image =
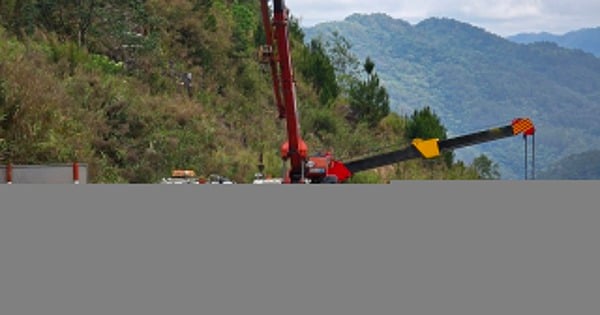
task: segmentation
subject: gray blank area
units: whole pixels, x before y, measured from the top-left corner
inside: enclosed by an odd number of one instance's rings
[[[12,178],[14,184],[73,184],[73,168],[71,164],[67,165],[13,165],[13,174]],[[83,164],[79,164],[79,180],[80,184],[87,184],[87,165]],[[6,165],[0,165],[0,184],[6,183]]]
[[[426,314],[529,314],[597,314],[600,309],[600,215],[598,204],[599,182],[509,182],[403,182],[386,185],[270,186],[170,185],[26,185],[0,186],[0,314],[14,315],[161,314],[206,314],[211,315],[266,314]]]

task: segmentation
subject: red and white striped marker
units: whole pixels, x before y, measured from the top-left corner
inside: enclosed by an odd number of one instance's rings
[[[12,184],[12,164],[9,162],[6,166],[6,176],[7,184]]]
[[[74,162],[73,165],[73,180],[74,184],[79,184],[79,166],[78,162]]]

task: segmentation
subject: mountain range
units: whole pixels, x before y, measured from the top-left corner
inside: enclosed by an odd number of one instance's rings
[[[595,28],[587,28],[573,31],[560,35],[552,34],[547,32],[537,33],[522,33],[508,37],[506,38],[512,41],[518,43],[526,44],[538,42],[553,42],[560,46],[573,49],[577,49],[594,54],[595,56],[600,57],[600,27]]]
[[[429,106],[436,112],[447,129],[449,136],[458,135],[508,123],[515,117],[529,117],[536,123],[536,168],[544,170],[557,161],[570,155],[600,148],[600,124],[596,121],[600,115],[600,59],[584,51],[565,48],[550,42],[520,44],[460,21],[444,18],[430,18],[415,25],[383,14],[354,14],[341,21],[324,23],[304,29],[306,41],[320,37],[327,42],[333,32],[337,32],[350,42],[352,53],[363,60],[368,56],[377,64],[375,70],[380,76],[390,95],[392,110],[402,114],[410,114],[414,110]],[[524,169],[523,142],[511,138],[458,150],[456,156],[467,161],[483,152],[499,164],[503,179],[522,178]]]
[[[553,163],[550,167],[539,174],[536,178],[548,180],[562,179],[577,180],[596,180],[600,178],[600,150],[593,150],[577,154],[570,155],[560,161]]]

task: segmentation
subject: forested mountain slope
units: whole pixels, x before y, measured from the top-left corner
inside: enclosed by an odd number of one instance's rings
[[[553,42],[560,46],[573,49],[577,49],[594,54],[595,56],[600,57],[600,27],[596,27],[594,28],[588,28],[572,31],[562,35],[557,35],[544,32],[545,33],[523,33],[507,37],[510,40],[519,43],[528,44],[538,42]]]
[[[257,49],[264,41],[258,1],[188,0],[118,1],[62,1],[26,0],[22,1],[0,1],[0,163],[35,164],[71,162],[75,160],[89,164],[89,181],[97,183],[153,183],[177,168],[192,169],[204,176],[214,173],[227,176],[238,182],[250,182],[257,169],[259,152],[265,154],[266,172],[275,176],[281,175],[280,146],[285,139],[285,123],[277,118],[269,70],[257,61]],[[303,33],[293,19],[290,24],[300,117],[303,136],[312,152],[331,150],[339,159],[346,160],[380,151],[387,147],[408,146],[404,128],[406,120],[394,114],[362,122],[359,113],[348,108],[347,93],[340,93],[328,56],[318,47],[304,45]],[[354,182],[383,182],[392,178],[421,179],[472,179],[480,177],[473,167],[462,164],[448,165],[439,160],[432,163],[417,161],[356,176]],[[377,64],[376,71],[385,68]]]
[[[553,164],[546,170],[540,173],[538,177],[540,179],[559,179],[582,180],[596,180],[600,179],[600,150],[595,150],[571,155]]]
[[[401,114],[430,105],[439,115],[451,134],[458,134],[475,130],[517,117],[531,117],[538,127],[536,138],[537,167],[541,170],[553,162],[568,155],[600,147],[600,59],[581,51],[562,48],[553,43],[517,44],[473,26],[450,19],[431,18],[415,25],[381,14],[363,15],[355,14],[339,22],[323,23],[305,30],[308,39],[323,37],[325,41],[333,32],[337,32],[352,44],[352,51],[362,58],[369,56],[378,64],[381,77],[390,94],[393,108]],[[523,144],[513,139],[491,143],[461,151],[463,157],[468,158],[483,152],[500,163],[504,177],[523,178]]]

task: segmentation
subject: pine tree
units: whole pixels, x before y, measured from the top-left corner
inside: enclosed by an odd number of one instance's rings
[[[360,62],[356,56],[351,52],[352,46],[348,40],[336,31],[334,31],[331,38],[325,44],[332,63],[334,67],[338,83],[343,93],[347,94],[351,88],[352,84],[356,81],[360,74]]]
[[[322,105],[326,105],[331,101],[337,98],[339,90],[336,80],[335,70],[331,61],[325,50],[323,43],[319,40],[313,39],[307,49],[303,54],[303,58],[298,65],[298,68],[305,78],[309,80],[319,96],[320,102]]]
[[[473,160],[473,166],[477,172],[480,178],[485,179],[499,179],[500,177],[499,166],[487,157],[487,156],[483,154]]]
[[[366,73],[367,77],[365,81],[358,81],[354,82],[349,94],[350,98],[350,106],[353,116],[359,121],[365,122],[372,127],[378,124],[380,120],[387,116],[390,112],[389,97],[385,87],[381,86],[379,76],[374,72],[375,64],[368,56],[364,64],[364,69]]]
[[[440,118],[432,111],[430,107],[427,106],[421,110],[415,110],[410,118],[407,119],[406,132],[406,136],[409,140],[417,138],[428,139],[436,138],[442,140],[447,139],[447,131],[441,122]],[[454,155],[452,152],[447,152],[443,154],[445,162],[449,168],[453,163]]]

